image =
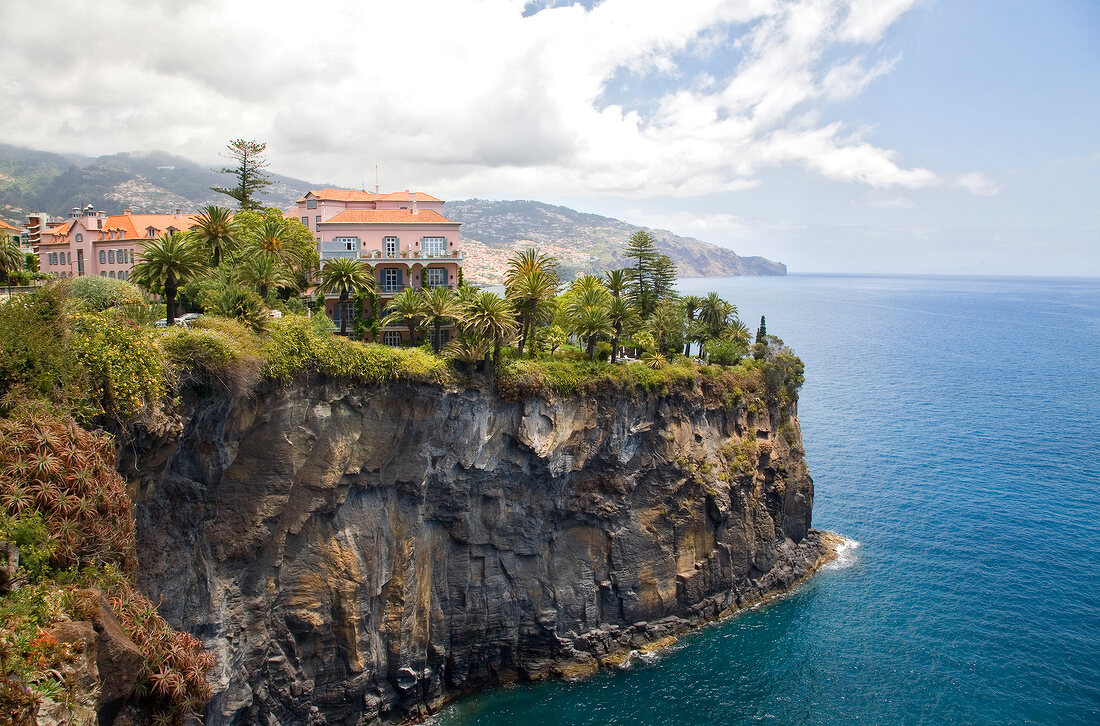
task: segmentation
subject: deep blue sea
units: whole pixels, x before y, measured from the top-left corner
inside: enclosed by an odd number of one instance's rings
[[[553,682],[506,687],[463,700],[434,719],[439,726],[569,724],[1100,724],[1100,280],[916,277],[793,276],[682,281],[684,293],[717,292],[735,304],[752,331],[766,314],[768,331],[783,338],[805,361],[807,378],[798,407],[815,490],[814,526],[839,532],[854,542],[841,559],[795,592],[692,634],[658,657],[576,683]]]

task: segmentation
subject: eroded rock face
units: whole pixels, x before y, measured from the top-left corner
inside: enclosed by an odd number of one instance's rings
[[[138,502],[140,583],[172,624],[201,638],[219,659],[207,723],[365,723],[414,717],[471,688],[521,678],[582,673],[629,650],[792,585],[822,556],[821,542],[810,524],[813,489],[803,458],[796,419],[780,433],[777,413],[711,403],[701,390],[663,396],[574,398],[507,403],[490,393],[401,385],[367,388],[334,382],[316,381],[267,389],[253,398],[196,400],[181,407],[182,431],[171,443],[130,451],[129,467]]]

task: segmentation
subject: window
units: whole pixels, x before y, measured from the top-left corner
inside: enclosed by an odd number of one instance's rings
[[[83,241],[81,232],[75,235],[75,239],[77,243],[81,243]]]
[[[116,278],[116,274],[115,271],[110,271],[108,274],[108,275],[111,279],[115,279]]]
[[[122,280],[126,280],[127,278],[127,273],[124,269],[118,272],[118,274],[117,279]]]
[[[119,263],[125,264],[127,261],[125,255],[125,250],[119,248],[116,252],[116,258]]]
[[[315,218],[315,224],[318,225],[321,223],[321,215],[317,215]]]
[[[307,227],[307,229],[309,225],[308,216],[303,216],[302,215],[301,220],[302,225]]]
[[[306,204],[306,209],[317,209],[317,199],[307,199]]]
[[[425,287],[433,287],[442,286],[447,284],[447,273],[445,269],[433,268],[428,268],[424,271],[425,277]]]
[[[396,257],[398,245],[398,237],[388,236],[383,238],[385,256],[391,258]]]
[[[383,269],[382,275],[383,291],[390,292],[394,292],[399,290],[400,281],[399,274],[399,270],[392,268]]]
[[[337,247],[342,249],[345,251],[355,252],[358,248],[359,237],[335,237],[333,241]]]
[[[156,229],[152,227],[148,227],[146,230],[147,232],[147,236],[148,238],[152,238],[156,237]]]
[[[107,261],[106,252],[101,249],[98,254],[99,256],[99,264],[106,264]]]
[[[111,264],[115,264],[115,250],[108,250],[107,255],[107,262]]]
[[[126,234],[125,230],[119,230],[118,234],[118,238],[120,239],[124,239],[126,235]]]
[[[104,277],[106,277],[106,272],[104,271],[100,271],[99,276]]]
[[[399,346],[402,341],[401,333],[397,331],[384,331],[382,340],[383,344],[391,346]]]
[[[421,241],[421,250],[422,256],[442,257],[446,247],[446,240],[442,237],[424,237]]]

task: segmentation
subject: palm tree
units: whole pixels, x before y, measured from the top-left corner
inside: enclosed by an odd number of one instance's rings
[[[462,306],[460,315],[461,321],[467,332],[491,341],[493,349],[492,365],[498,364],[501,346],[515,335],[517,328],[514,309],[508,300],[490,291],[483,291]],[[489,358],[486,352],[486,363],[488,368]]]
[[[207,268],[204,251],[197,245],[193,243],[183,234],[173,232],[164,234],[146,243],[132,272],[132,281],[150,291],[156,291],[163,289],[167,305],[167,325],[173,325],[176,317],[176,307],[175,300],[179,285],[184,284]]]
[[[629,330],[637,323],[637,315],[632,306],[626,299],[619,297],[614,297],[607,309],[609,319],[614,329],[614,334],[612,342],[611,363],[616,362],[619,343],[624,329]]]
[[[586,306],[571,316],[571,329],[574,334],[587,339],[587,354],[590,361],[594,358],[595,347],[597,339],[601,337],[609,337],[613,335],[615,330],[609,318],[607,308],[598,306]]]
[[[422,317],[420,291],[414,288],[410,287],[403,290],[391,299],[386,308],[390,312],[382,318],[381,323],[383,327],[397,323],[404,322],[409,330],[409,344],[413,342],[417,321]]]
[[[687,319],[689,330],[688,339],[685,344],[684,356],[690,355],[690,350],[691,342],[696,339],[692,337],[691,331],[695,330],[694,324],[696,313],[704,304],[704,299],[698,296],[692,295],[688,295],[681,298],[681,303],[684,309]]]
[[[533,338],[534,328],[540,319],[547,320],[553,316],[552,299],[557,293],[560,282],[555,257],[531,248],[513,254],[509,259],[504,279],[507,297],[512,300],[518,312],[520,323],[518,352],[521,356],[526,342]]]
[[[192,233],[196,238],[212,255],[212,267],[218,269],[223,252],[230,251],[236,247],[237,242],[234,235],[235,231],[233,224],[232,212],[230,209],[214,205],[209,205],[201,208],[201,212],[196,218],[196,222],[191,228]]]
[[[509,257],[504,280],[506,287],[510,287],[519,276],[527,272],[536,271],[557,274],[557,257],[540,252],[534,247],[514,253]]]
[[[230,285],[209,294],[204,301],[204,306],[207,313],[238,320],[247,325],[255,331],[259,332],[266,328],[269,321],[266,303],[255,292]]]
[[[438,354],[441,348],[440,337],[441,328],[444,321],[454,317],[459,313],[453,290],[446,286],[432,287],[429,291],[422,292],[421,301],[421,313],[433,327],[432,345],[434,353]]]
[[[605,273],[604,282],[606,287],[613,297],[619,298],[629,285],[631,280],[629,271],[624,269],[611,270]]]
[[[443,355],[449,359],[463,364],[464,368],[469,371],[472,366],[483,359],[488,360],[492,349],[491,342],[483,337],[462,335],[448,342],[443,351]]]
[[[319,275],[319,287],[323,294],[333,291],[339,292],[339,309],[341,313],[341,321],[340,336],[347,336],[347,301],[352,293],[360,291],[373,289],[374,284],[363,263],[355,259],[339,258],[327,260]]]
[[[558,282],[556,275],[537,269],[522,272],[513,279],[513,283],[505,289],[507,297],[512,300],[519,313],[520,325],[520,339],[518,345],[518,353],[522,355],[525,343],[532,339],[535,325],[540,321],[552,318],[554,296],[557,292]]]
[[[676,337],[682,333],[686,319],[683,314],[682,308],[677,304],[670,301],[663,301],[657,305],[652,315],[647,322],[647,328],[657,342],[657,352],[662,353],[666,347],[665,341],[671,337]]]
[[[247,285],[255,288],[262,299],[267,300],[268,292],[272,287],[294,287],[296,283],[295,277],[282,261],[273,254],[261,252],[250,256],[238,266],[234,272],[234,278],[241,284]]]
[[[15,238],[11,237],[6,237],[0,241],[0,269],[10,287],[10,275],[14,272],[19,270],[23,267],[24,257]]]

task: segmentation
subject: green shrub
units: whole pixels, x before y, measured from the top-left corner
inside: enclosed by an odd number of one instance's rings
[[[237,321],[209,315],[197,320],[192,328],[174,327],[163,332],[160,342],[167,357],[185,381],[209,384],[230,395],[242,395],[253,389],[260,379],[263,365],[260,340],[249,327]]]
[[[740,341],[721,338],[715,338],[704,343],[703,350],[707,358],[708,362],[719,365],[728,366],[736,365],[749,352],[746,344]]]
[[[633,394],[639,392],[664,392],[676,387],[690,387],[696,379],[696,368],[693,364],[680,362],[665,365],[662,369],[652,369],[639,362],[611,364],[585,360],[582,353],[580,358],[524,359],[510,358],[503,360],[497,371],[497,386],[499,395],[506,400],[515,401],[531,396],[564,395],[592,395],[619,391]]]
[[[297,316],[287,316],[274,322],[264,340],[263,349],[265,359],[264,376],[276,380],[286,380],[299,373],[314,372],[336,378],[342,378],[371,383],[399,380],[413,382],[442,383],[450,379],[444,359],[420,348],[398,348],[370,343],[363,344],[332,336],[330,324],[323,317],[314,315],[322,319],[324,333],[317,329],[323,327],[311,320]]]
[[[61,285],[51,284],[39,290],[0,301],[0,391],[7,391],[17,387],[24,387],[35,393],[45,396],[67,390],[80,372],[67,362],[66,341],[68,334]]]
[[[83,309],[91,311],[102,311],[115,306],[145,303],[146,299],[141,290],[135,285],[126,281],[97,276],[85,275],[74,278],[63,283],[66,288],[65,293]]]

